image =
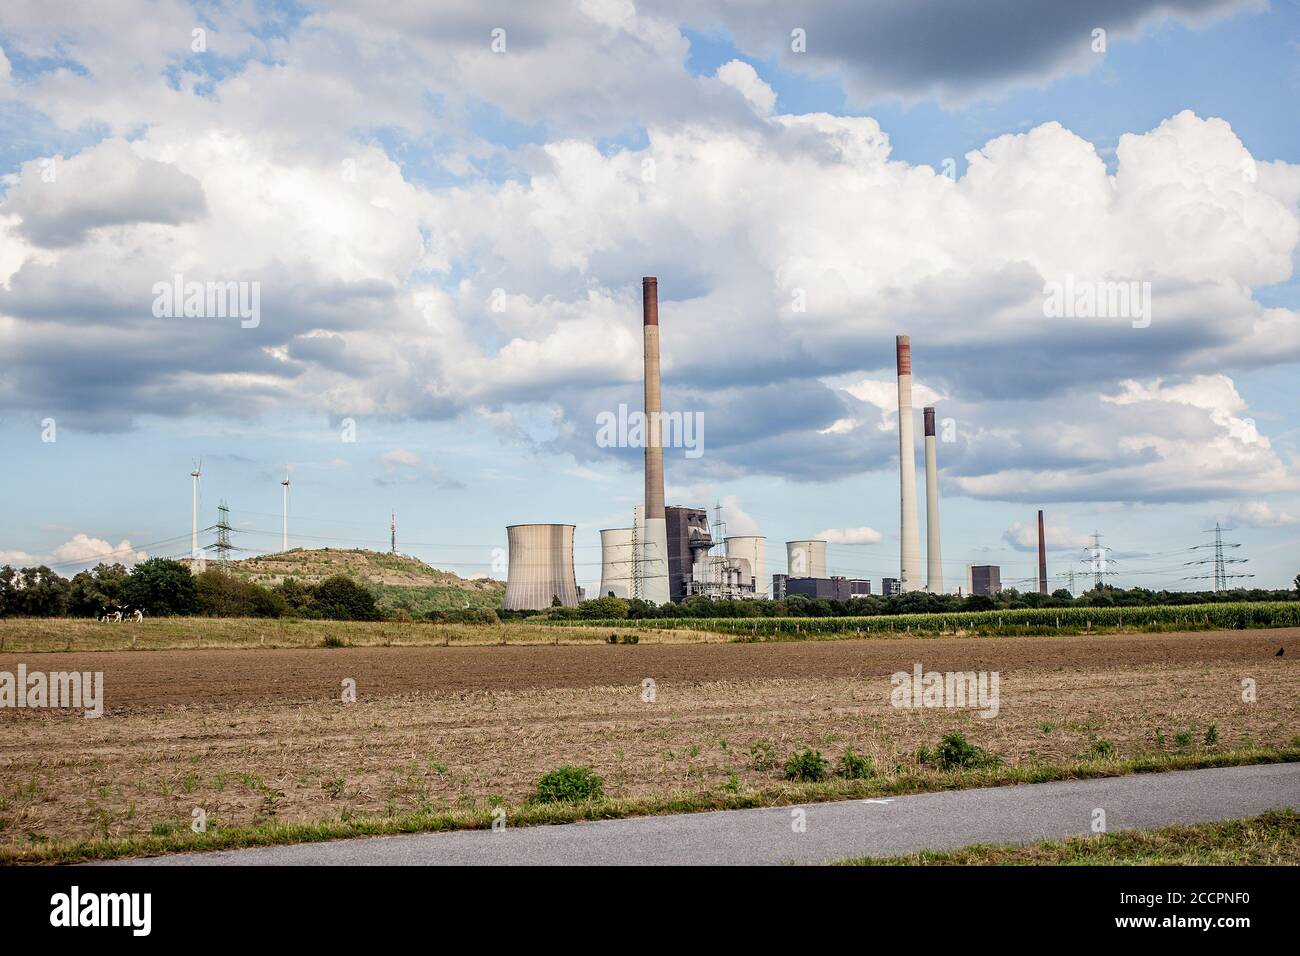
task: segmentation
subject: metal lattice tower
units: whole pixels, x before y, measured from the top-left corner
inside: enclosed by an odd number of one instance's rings
[[[1091,537],[1093,538],[1093,546],[1084,549],[1088,556],[1080,560],[1089,565],[1093,578],[1093,588],[1098,590],[1102,587],[1105,576],[1118,573],[1107,566],[1117,563],[1108,556],[1111,549],[1100,544],[1101,536],[1100,532],[1094,532]]]
[[[234,529],[230,523],[229,508],[223,499],[219,505],[219,520],[215,526],[216,534],[216,540],[214,544],[206,546],[205,550],[212,550],[216,555],[222,570],[226,569],[232,552],[239,550],[232,542],[231,533]]]
[[[632,566],[631,599],[642,599],[642,574],[641,551],[643,541],[641,532],[642,524],[634,519],[632,530]]]
[[[1228,589],[1228,580],[1254,577],[1253,573],[1228,573],[1226,564],[1246,564],[1248,559],[1242,558],[1225,558],[1224,553],[1225,549],[1241,548],[1240,543],[1225,542],[1222,536],[1224,531],[1231,531],[1231,528],[1223,528],[1217,520],[1214,529],[1205,529],[1202,533],[1213,533],[1215,537],[1213,544],[1194,545],[1193,550],[1214,547],[1213,557],[1185,562],[1184,567],[1212,565],[1212,573],[1187,576],[1183,580],[1213,580],[1213,590],[1217,593]]]
[[[715,504],[715,519],[713,527],[710,531],[711,539],[716,547],[720,549],[718,553],[721,556],[725,556],[726,523],[722,519],[722,506],[719,499]]]
[[[395,511],[391,513],[390,524],[390,552],[393,556],[397,554],[396,541]]]

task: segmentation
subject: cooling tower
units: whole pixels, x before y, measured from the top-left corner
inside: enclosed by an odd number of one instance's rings
[[[630,597],[634,564],[634,528],[601,530],[602,567],[600,587],[598,597],[608,597],[611,593],[616,597],[626,599]]]
[[[940,537],[939,503],[937,477],[937,443],[935,427],[935,407],[929,405],[923,409],[926,490],[927,540],[927,578],[926,589],[932,593],[944,593],[943,567]]]
[[[786,542],[788,578],[828,578],[826,555],[827,542],[823,540],[806,539]]]
[[[899,334],[896,338],[896,352],[898,383],[900,470],[900,591],[904,593],[921,588],[920,552],[917,513],[911,360],[909,336]]]
[[[1046,559],[1044,519],[1044,512],[1040,509],[1038,513],[1038,564],[1039,592],[1043,594],[1048,593]]]
[[[767,597],[768,590],[765,575],[764,555],[765,549],[765,537],[756,535],[747,536],[730,536],[725,539],[726,558],[730,561],[748,562],[749,574],[753,576],[754,596],[760,598]]]
[[[563,606],[577,606],[578,598],[573,558],[574,525],[556,524],[526,524],[507,526],[509,553],[508,577],[503,606],[509,610],[540,610],[551,606],[556,597]]]
[[[661,408],[657,282],[656,277],[643,277],[644,397],[644,409],[647,421],[644,467],[644,531],[638,568],[640,575],[640,598],[661,605],[670,602],[667,537],[664,504],[664,479],[661,422]]]

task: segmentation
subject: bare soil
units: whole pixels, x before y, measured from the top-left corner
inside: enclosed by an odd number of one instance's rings
[[[0,710],[0,843],[17,844],[188,827],[192,809],[202,807],[212,822],[233,825],[483,807],[494,799],[517,804],[529,796],[541,774],[564,763],[595,766],[611,796],[638,797],[705,789],[767,786],[780,779],[783,759],[803,747],[818,748],[833,764],[847,747],[873,758],[880,773],[915,764],[915,750],[956,729],[1012,766],[1072,761],[1104,738],[1120,756],[1288,743],[1300,733],[1300,629],[1058,638],[897,639],[758,644],[430,647],[0,654],[0,670],[103,670],[106,714],[97,720],[56,711]],[[889,675],[916,662],[928,670],[999,671],[1001,713],[988,721],[967,710],[891,708]],[[343,679],[356,680],[358,701],[348,705],[339,699]],[[1245,677],[1256,681],[1257,703],[1241,700]],[[655,681],[655,700],[642,700],[643,679]]]

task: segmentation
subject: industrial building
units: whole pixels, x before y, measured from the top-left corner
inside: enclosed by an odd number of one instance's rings
[[[968,566],[968,576],[967,585],[969,594],[992,596],[1000,592],[1001,588],[1000,579],[1000,567],[992,565]]]
[[[901,585],[899,580],[895,578],[883,577],[881,592],[884,597],[896,596],[901,593]]]
[[[676,602],[680,601],[689,594],[697,563],[706,558],[714,545],[706,509],[669,506],[665,509],[670,599]]]
[[[841,576],[819,577],[796,577],[775,573],[772,577],[772,597],[777,600],[792,596],[801,596],[843,601],[851,598],[870,595],[870,582],[862,579],[851,579]]]
[[[507,610],[540,610],[551,606],[557,598],[562,606],[576,606],[580,600],[575,575],[573,549],[575,525],[565,524],[521,524],[508,526],[507,531],[509,549],[507,582],[503,605]]]

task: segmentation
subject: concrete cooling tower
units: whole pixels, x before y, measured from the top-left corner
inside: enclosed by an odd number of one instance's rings
[[[764,561],[765,545],[765,537],[753,535],[747,536],[730,536],[725,539],[726,558],[730,561],[738,561],[747,563],[750,575],[753,579],[754,596],[758,598],[767,597],[768,585],[765,579],[765,565]]]
[[[597,597],[607,597],[612,593],[614,597],[626,599],[632,597],[632,581],[634,566],[634,529],[630,528],[601,530],[602,567],[600,588]]]
[[[826,556],[827,542],[823,540],[806,539],[786,542],[787,554],[788,578],[828,578]]]
[[[525,524],[507,526],[509,552],[507,585],[503,605],[507,610],[540,610],[551,606],[556,597],[563,606],[577,606],[578,598],[573,556],[575,526],[564,524]]]

